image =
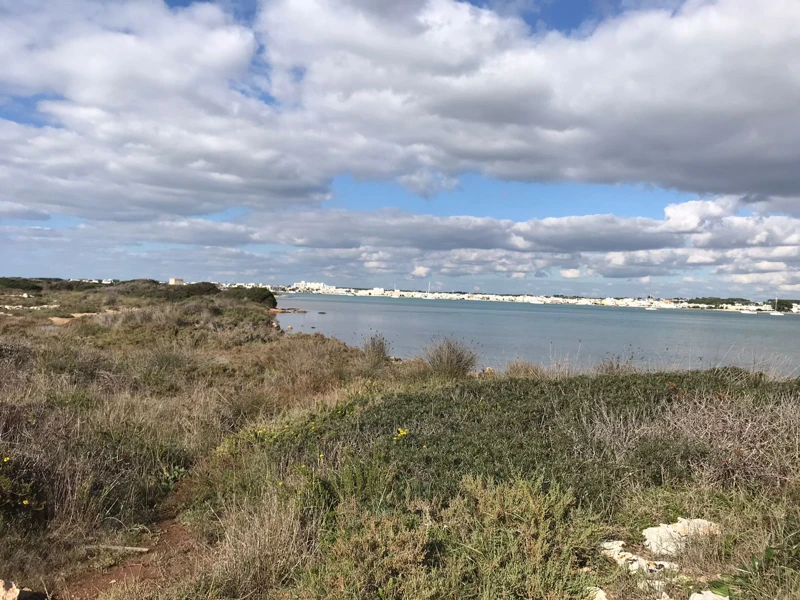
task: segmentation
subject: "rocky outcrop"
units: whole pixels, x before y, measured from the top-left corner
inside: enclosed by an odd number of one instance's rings
[[[601,554],[609,558],[632,574],[637,574],[642,577],[637,585],[643,591],[647,593],[647,597],[656,600],[673,600],[666,592],[669,582],[677,579],[680,567],[676,563],[659,560],[652,560],[624,550],[625,542],[618,540],[603,543],[600,548]],[[660,525],[642,530],[645,549],[655,556],[677,556],[683,551],[690,540],[721,533],[719,525],[703,519],[679,519],[676,523]],[[705,591],[692,594],[689,600],[729,600],[710,591]],[[590,588],[587,592],[590,600],[607,600],[606,593],[599,588]]]
[[[666,570],[673,571],[678,571],[678,564],[662,561],[653,561],[624,550],[625,542],[621,541],[604,542],[601,547],[601,554],[611,559],[619,565],[625,567],[630,573],[641,572],[651,574],[651,575],[660,573]]]

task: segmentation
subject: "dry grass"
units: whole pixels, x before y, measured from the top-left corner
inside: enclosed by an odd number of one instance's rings
[[[475,371],[478,363],[478,353],[464,342],[451,338],[446,337],[434,341],[423,349],[423,355],[435,377],[454,379],[466,377],[471,372]]]
[[[542,379],[547,377],[550,375],[547,369],[541,365],[521,360],[515,360],[508,364],[504,372],[505,376],[512,378],[531,379]]]
[[[134,540],[141,526],[151,522],[173,486],[223,439],[246,424],[317,409],[337,401],[343,390],[366,377],[365,368],[375,357],[321,336],[280,336],[271,325],[271,318],[262,307],[227,299],[200,298],[178,303],[149,305],[83,319],[56,330],[40,328],[38,317],[27,317],[10,327],[3,320],[0,350],[0,454],[10,459],[5,468],[13,469],[14,489],[29,494],[29,502],[10,511],[0,506],[0,530],[6,539],[19,541],[0,548],[1,575],[25,582],[42,580],[50,588],[82,557],[80,547],[86,543]]]
[[[390,345],[387,339],[381,334],[375,334],[363,340],[361,347],[363,355],[364,374],[373,375],[378,374],[386,367],[389,362],[390,356]]]

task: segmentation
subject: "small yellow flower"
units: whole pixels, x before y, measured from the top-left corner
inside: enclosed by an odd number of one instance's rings
[[[324,454],[322,453],[320,453],[319,456],[319,458],[324,458]]]
[[[4,458],[3,462],[6,463],[10,461],[10,457],[4,457]]]
[[[278,483],[279,486],[283,486],[283,482],[282,481]]]
[[[24,499],[22,503],[23,505],[27,505],[29,504],[29,500],[25,499],[25,501]]]
[[[408,434],[409,430],[407,429],[399,428],[397,429],[397,433],[393,438],[393,440],[396,441],[402,438]]]

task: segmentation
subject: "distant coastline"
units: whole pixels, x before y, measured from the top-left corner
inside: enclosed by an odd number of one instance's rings
[[[296,294],[390,298],[395,299],[410,299],[493,302],[507,302],[538,305],[562,305],[637,308],[648,310],[708,310],[749,314],[771,314],[775,308],[767,303],[733,304],[714,305],[679,299],[617,297],[593,298],[557,295],[548,296],[521,294],[503,294],[452,292],[428,292],[405,290],[386,290],[382,288],[365,289],[351,288],[339,288],[331,286],[317,287],[300,287],[296,285],[281,289],[280,293],[289,296]],[[800,304],[794,304],[792,309],[781,314],[794,315],[800,314]]]

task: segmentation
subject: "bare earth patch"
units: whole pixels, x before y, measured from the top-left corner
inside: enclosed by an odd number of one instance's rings
[[[187,528],[173,519],[168,519],[155,526],[153,535],[148,539],[144,540],[143,545],[151,550],[144,555],[131,556],[116,566],[102,573],[93,573],[67,584],[59,598],[63,600],[94,600],[101,594],[118,585],[144,581],[155,581],[170,578],[177,578],[189,570],[191,554],[201,549],[199,543]]]

